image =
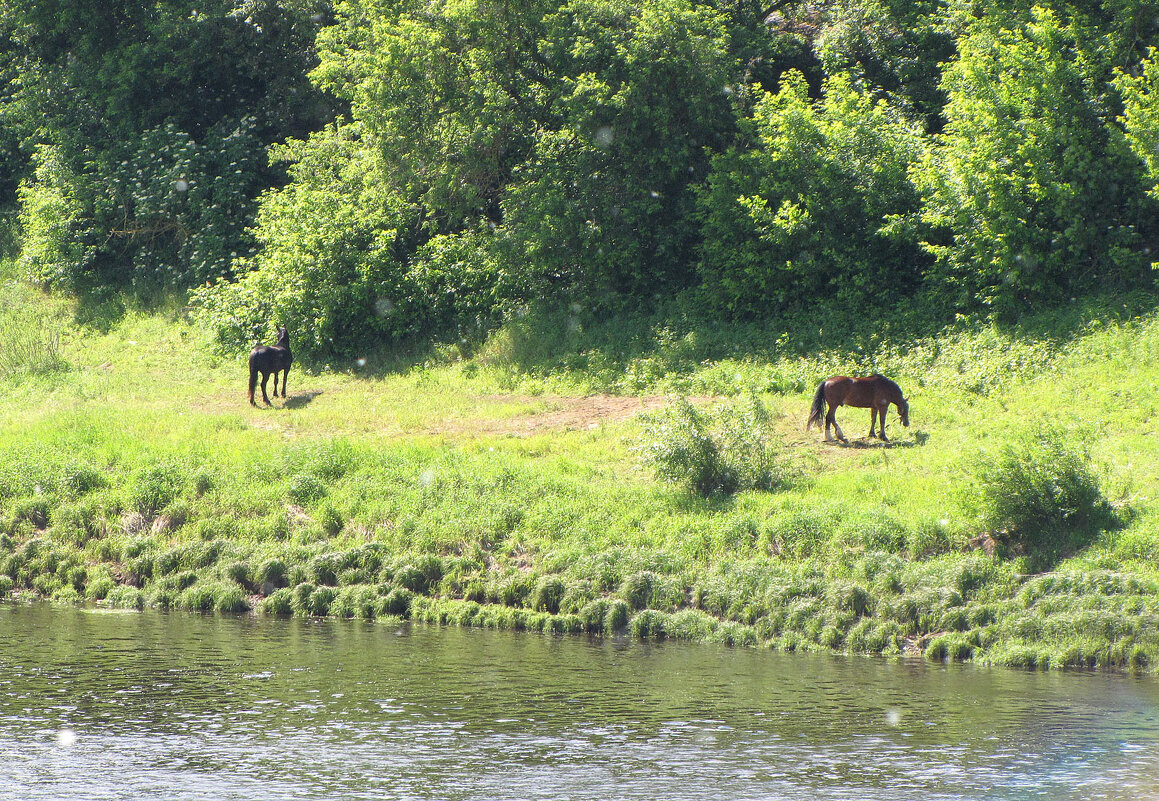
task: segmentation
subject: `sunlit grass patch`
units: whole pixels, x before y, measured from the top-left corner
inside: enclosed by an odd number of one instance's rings
[[[538,345],[502,332],[475,357],[345,372],[318,363],[294,366],[287,402],[255,410],[246,403],[244,362],[212,355],[180,313],[149,314],[129,309],[104,328],[77,327],[66,314],[57,318],[69,350],[67,370],[0,378],[0,592],[133,609],[149,606],[286,615],[322,615],[716,642],[1054,667],[1159,665],[1153,628],[1159,455],[1149,428],[1159,421],[1150,391],[1159,381],[1159,323],[1152,317],[1092,324],[1063,335],[964,322],[938,336],[850,341],[839,351],[774,332],[625,327],[609,346],[581,331]],[[824,443],[803,428],[810,392],[828,373],[876,370],[895,376],[910,397],[913,422],[889,446],[855,437],[850,447]],[[673,459],[659,476],[640,459],[640,442],[662,438],[655,424],[671,390],[705,397],[688,406],[719,448],[715,480],[696,483],[692,463]],[[868,424],[867,410],[842,408],[841,421],[851,433]],[[56,304],[35,293],[20,302]]]

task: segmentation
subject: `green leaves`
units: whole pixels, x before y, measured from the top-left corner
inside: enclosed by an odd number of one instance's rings
[[[745,403],[737,402],[711,410],[699,410],[681,396],[669,408],[646,418],[639,451],[658,479],[681,485],[701,496],[730,495],[743,490],[776,490],[786,488],[798,475],[798,469],[784,452],[783,442],[773,427],[771,413],[755,394]]]
[[[918,198],[907,177],[907,167],[921,153],[918,133],[887,106],[861,93],[844,76],[828,80],[822,101],[811,102],[803,75],[788,73],[779,92],[759,94],[752,116],[751,148],[734,147],[714,158],[707,184],[699,196],[704,238],[700,268],[706,292],[713,303],[743,317],[765,315],[770,305],[797,304],[821,296],[859,304],[869,299],[894,297],[919,285],[922,262],[914,240],[887,234],[886,221],[899,216],[913,216],[918,210]]]
[[[263,337],[272,320],[292,324],[295,350],[305,354],[326,354],[364,344],[378,337],[399,336],[420,329],[424,318],[414,314],[418,294],[407,276],[399,251],[399,235],[416,213],[385,188],[383,159],[365,140],[358,125],[330,127],[304,141],[292,141],[276,152],[290,161],[291,182],[285,187],[268,193],[262,200],[256,233],[263,252],[260,259],[242,264],[253,269],[241,273],[236,283],[220,282],[202,287],[192,294],[197,316],[215,331],[219,344],[228,350],[244,350]]]
[[[0,95],[0,193],[20,176],[23,264],[37,281],[81,291],[197,289],[198,312],[228,349],[245,349],[274,316],[300,332],[302,355],[338,353],[404,338],[482,337],[511,310],[540,302],[564,308],[576,303],[599,314],[651,306],[679,294],[714,314],[761,319],[823,305],[865,313],[920,294],[938,308],[978,306],[1013,316],[1029,304],[1058,301],[1093,287],[1149,284],[1145,249],[1155,234],[1159,132],[1151,96],[1159,71],[1139,54],[1159,33],[1148,6],[1051,4],[1052,10],[993,2],[947,6],[934,0],[852,0],[766,5],[710,0],[352,0],[269,3],[211,0],[197,7],[117,0],[95,15],[88,0],[44,4],[1,0],[0,69],[11,91]],[[34,154],[31,170],[16,169],[15,141]]]
[[[926,221],[951,233],[953,246],[930,248],[938,257],[939,282],[960,285],[983,302],[1010,313],[1028,302],[1055,301],[1100,282],[1122,282],[1138,276],[1138,261],[1128,254],[1139,245],[1131,220],[1129,187],[1134,183],[1133,170],[1113,148],[1099,81],[1099,62],[1087,48],[1086,32],[1075,24],[1065,25],[1053,12],[1038,7],[1023,24],[1007,28],[990,18],[977,21],[959,41],[959,58],[947,67],[942,83],[951,98],[945,112],[949,122],[930,157],[914,171],[924,195]]]
[[[310,125],[320,105],[304,74],[311,58],[313,2],[235,4],[224,0],[210,0],[191,13],[188,6],[123,0],[93,6],[86,0],[73,0],[47,5],[5,0],[2,28],[5,70],[20,76],[0,99],[0,117],[34,155],[35,172],[25,178],[20,194],[25,263],[32,278],[81,291],[102,285],[131,289],[181,288],[230,273],[232,263],[253,245],[248,233],[257,194],[275,178],[266,167],[264,146],[304,124]]]

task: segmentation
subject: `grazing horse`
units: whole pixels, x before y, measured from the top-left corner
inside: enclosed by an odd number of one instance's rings
[[[253,349],[249,357],[249,402],[256,407],[254,397],[258,374],[262,375],[261,386],[263,398],[266,405],[270,405],[270,401],[266,392],[267,382],[272,372],[274,380],[274,397],[278,397],[278,373],[283,370],[282,383],[282,397],[286,398],[286,387],[288,380],[288,371],[292,362],[292,357],[287,330],[284,326],[278,329],[277,344],[273,346],[258,346]]]
[[[885,422],[888,406],[892,403],[896,405],[902,424],[909,427],[908,403],[898,385],[891,380],[879,374],[866,377],[852,378],[844,376],[835,376],[821,382],[815,394],[807,424],[807,431],[815,422],[820,430],[823,414],[825,429],[825,441],[831,441],[830,426],[836,429],[837,437],[842,442],[848,442],[835,419],[836,408],[844,404],[852,407],[871,408],[871,424],[869,438],[874,437],[876,422],[880,415],[880,437],[883,442],[888,442],[885,430]],[[825,415],[826,403],[829,408]]]

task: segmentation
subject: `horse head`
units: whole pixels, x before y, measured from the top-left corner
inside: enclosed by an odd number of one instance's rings
[[[904,427],[909,427],[908,406],[908,402],[903,396],[896,404],[898,409],[900,419]]]
[[[277,334],[277,346],[282,347],[288,347],[289,341],[287,328],[284,325],[279,328]]]

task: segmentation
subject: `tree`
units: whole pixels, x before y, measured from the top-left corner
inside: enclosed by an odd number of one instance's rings
[[[693,252],[698,234],[693,219],[695,186],[707,175],[709,150],[722,147],[736,126],[730,104],[736,65],[729,55],[726,17],[709,7],[678,0],[652,0],[636,3],[614,0],[572,0],[546,22],[552,44],[544,53],[559,75],[558,123],[538,137],[530,157],[516,172],[504,202],[504,232],[515,245],[515,259],[535,265],[534,284],[538,293],[553,293],[600,305],[631,295],[634,303],[655,293],[667,293],[692,283]]]
[[[955,302],[965,305],[975,300],[1009,314],[1028,304],[1056,301],[1099,284],[1127,283],[1139,276],[1138,240],[1130,208],[1136,171],[1112,145],[1101,81],[1102,64],[1089,48],[1088,32],[1074,24],[1064,26],[1053,12],[1036,7],[1026,23],[1007,29],[989,17],[977,21],[959,42],[959,58],[948,66],[942,83],[949,96],[946,130],[925,162],[915,172],[924,195],[926,221],[946,232],[946,238],[927,245],[938,262],[936,281]]]
[[[290,181],[285,187],[270,191],[262,198],[256,228],[261,256],[241,262],[237,281],[222,280],[197,289],[192,298],[197,316],[215,332],[220,346],[229,351],[245,350],[283,324],[291,327],[295,350],[306,356],[327,356],[380,340],[414,333],[424,328],[423,310],[416,300],[420,293],[406,274],[402,236],[418,213],[391,190],[386,177],[387,167],[376,148],[367,142],[357,124],[331,126],[303,140],[292,140],[273,154],[289,163]]]
[[[851,74],[866,86],[891,98],[895,105],[923,122],[927,130],[939,130],[942,124],[941,111],[946,99],[939,86],[942,64],[954,55],[954,38],[941,19],[941,3],[928,0],[837,0],[826,4],[826,21],[818,37],[816,47],[828,75]]]
[[[1153,198],[1159,199],[1159,62],[1156,58],[1156,52],[1153,48],[1141,63],[1138,76],[1121,71],[1116,77],[1116,85],[1121,94],[1124,108],[1121,120],[1129,146],[1142,163],[1145,171],[1147,191]]]
[[[82,288],[91,285],[181,287],[229,272],[234,257],[245,254],[250,244],[247,232],[257,194],[280,178],[268,169],[263,150],[268,143],[314,127],[330,110],[306,81],[321,6],[311,0],[284,2],[209,0],[191,14],[187,4],[155,0],[61,0],[51,3],[4,0],[0,9],[17,80],[14,91],[1,98],[0,117],[19,135],[36,168],[22,191],[21,223],[29,243],[24,260],[31,275],[48,283]],[[55,239],[58,220],[44,213],[64,203],[71,242]]]
[[[821,102],[811,102],[803,75],[789,73],[778,92],[762,94],[750,122],[752,139],[750,147],[733,147],[713,159],[712,172],[700,196],[704,240],[700,267],[705,294],[714,305],[736,316],[765,316],[778,309],[830,299],[846,305],[885,301],[918,287],[924,262],[913,238],[895,221],[918,211],[918,196],[908,180],[907,167],[920,154],[920,133],[883,101],[875,101],[858,91],[846,76],[828,80]]]

